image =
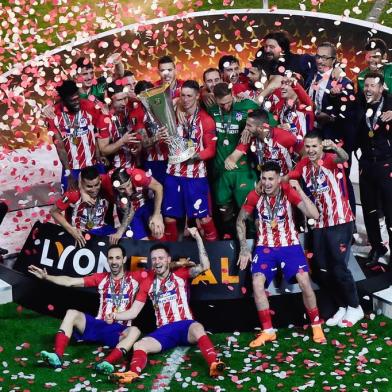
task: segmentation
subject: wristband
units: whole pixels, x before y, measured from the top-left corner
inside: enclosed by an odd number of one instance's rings
[[[67,177],[71,175],[71,170],[67,169],[65,170],[64,171],[64,175]]]

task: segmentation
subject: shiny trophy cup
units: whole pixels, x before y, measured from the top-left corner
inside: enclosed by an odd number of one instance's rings
[[[161,127],[166,126],[167,127],[170,140],[170,144],[168,144],[169,152],[168,160],[170,164],[176,164],[189,160],[195,153],[195,148],[192,140],[181,137],[177,131],[176,118],[169,90],[169,83],[161,86],[146,90],[139,94],[138,97],[144,106],[146,110]]]

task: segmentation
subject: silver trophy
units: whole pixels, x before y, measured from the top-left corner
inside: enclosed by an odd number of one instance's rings
[[[176,122],[176,117],[171,97],[170,95],[169,84],[166,84],[161,86],[146,90],[139,94],[138,97],[144,106],[149,115],[162,127],[166,125],[170,139],[170,144],[168,144],[169,152],[168,160],[170,164],[176,164],[189,160],[195,153],[195,147],[193,141],[190,139],[185,139],[178,134]]]

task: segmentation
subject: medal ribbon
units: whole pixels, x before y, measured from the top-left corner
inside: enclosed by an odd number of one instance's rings
[[[276,200],[273,208],[272,209],[270,203],[266,198],[268,197],[266,196],[263,197],[263,205],[264,204],[266,205],[271,222],[274,221],[276,216],[277,216],[277,212],[278,212],[281,205],[281,198],[282,200],[281,194],[281,190],[279,190],[279,192],[277,196],[276,195]],[[265,201],[267,202],[265,203],[264,203]]]
[[[90,222],[94,225],[94,219],[97,207],[99,203],[99,197],[97,197],[95,204],[93,207],[87,207],[87,224],[91,223]],[[92,227],[87,227],[90,229],[92,229]]]
[[[117,131],[119,133],[120,137],[124,135],[126,132],[129,124],[128,117],[128,113],[126,109],[125,108],[124,117],[124,122],[121,123],[120,119],[119,119],[118,115],[115,114],[114,116],[114,120],[113,121]]]
[[[370,131],[374,131],[376,125],[381,114],[381,110],[383,106],[384,102],[384,97],[382,97],[379,105],[377,108],[375,113],[374,114],[372,122],[370,122],[370,117],[365,116],[366,123]]]
[[[81,115],[81,111],[79,110],[75,116],[71,125],[70,117],[69,119],[68,113],[64,112],[62,112],[62,116],[67,128],[69,129],[69,133],[71,137],[77,137],[77,133],[75,129],[79,128],[79,124]],[[77,128],[76,127],[77,124]]]
[[[122,277],[121,280],[120,286],[119,293],[116,293],[114,280],[111,275],[109,279],[112,297],[113,297],[113,302],[116,310],[120,308],[121,302],[124,296],[124,293],[123,293],[125,286],[125,276]]]
[[[191,139],[191,137],[194,125],[195,125],[197,116],[199,112],[199,108],[196,108],[196,109],[191,120],[186,122],[186,132],[187,134],[183,136],[183,137],[187,139]]]
[[[311,172],[310,173],[310,177],[312,184],[313,188],[313,192],[315,196],[317,195],[318,187],[318,180],[320,177],[321,171],[321,167],[319,166],[318,165],[317,172],[313,165]]]
[[[161,282],[159,289],[158,286],[158,282],[159,278],[157,277],[154,278],[153,285],[153,303],[155,308],[157,309],[158,307],[158,300],[161,295],[163,292],[162,288],[171,278],[172,273],[170,272],[166,279],[162,279]]]

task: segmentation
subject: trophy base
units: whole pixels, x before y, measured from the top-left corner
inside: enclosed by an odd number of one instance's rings
[[[191,158],[195,153],[195,148],[193,147],[189,147],[185,150],[180,152],[175,155],[169,155],[168,158],[168,163],[171,164],[176,164],[184,162]]]

